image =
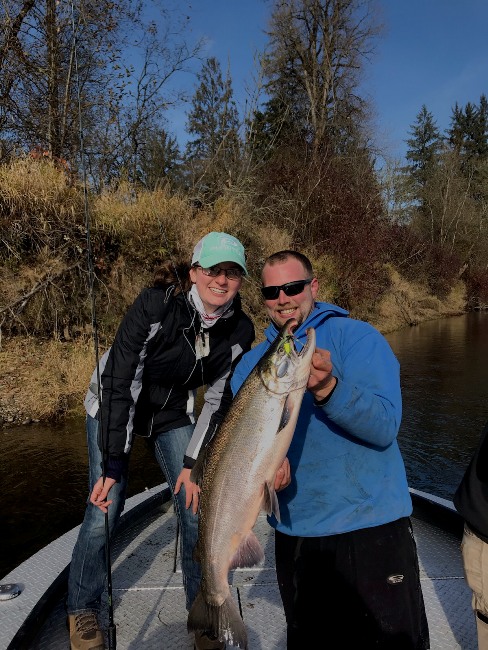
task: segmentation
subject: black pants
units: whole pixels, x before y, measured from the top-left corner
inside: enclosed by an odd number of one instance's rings
[[[287,650],[295,650],[316,647],[346,650],[368,649],[397,650],[424,650],[430,648],[428,627],[420,582],[417,551],[410,520],[403,518],[392,523],[333,536],[305,538],[288,536],[276,531],[275,546],[277,576],[287,623]]]

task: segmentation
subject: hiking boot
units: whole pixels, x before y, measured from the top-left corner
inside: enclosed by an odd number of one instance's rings
[[[194,650],[225,650],[226,644],[220,641],[214,636],[210,632],[205,632],[197,631],[195,633],[194,646]]]
[[[92,611],[73,615],[68,615],[68,625],[70,638],[71,650],[105,650],[104,638],[103,634],[99,627],[96,614]]]

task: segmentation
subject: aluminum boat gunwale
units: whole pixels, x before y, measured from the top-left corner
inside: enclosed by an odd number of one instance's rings
[[[128,499],[112,547],[112,575],[114,614],[118,650],[160,649],[193,650],[193,640],[186,630],[186,610],[178,553],[176,517],[173,510],[169,486],[165,483]],[[464,580],[460,550],[463,522],[451,502],[411,488],[414,511],[412,519],[419,555],[421,578],[433,650],[476,650],[476,626],[471,607],[471,593]],[[71,552],[78,533],[78,526],[45,547],[2,579],[0,583],[18,582],[22,590],[20,595],[8,601],[0,601],[0,650],[66,650],[69,646],[64,603]],[[248,629],[250,650],[282,650],[286,645],[286,628],[274,568],[273,532],[264,514],[259,516],[255,530],[265,549],[265,565],[231,572],[229,581]],[[104,604],[100,618],[103,628],[107,619],[107,608]]]

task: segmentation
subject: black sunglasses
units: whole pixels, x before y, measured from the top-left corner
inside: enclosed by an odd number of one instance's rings
[[[312,282],[313,278],[295,281],[278,286],[273,286],[261,287],[262,296],[267,300],[273,300],[279,298],[280,291],[284,292],[286,296],[294,296],[299,294],[304,291],[305,286]]]

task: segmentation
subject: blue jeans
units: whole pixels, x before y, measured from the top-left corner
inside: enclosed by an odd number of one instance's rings
[[[68,583],[67,612],[71,614],[86,612],[98,613],[102,594],[105,588],[106,572],[105,537],[105,514],[88,500],[83,521],[73,550]],[[194,428],[193,424],[158,434],[154,440],[155,455],[173,494],[173,500],[180,527],[180,549],[187,610],[191,606],[199,588],[201,575],[200,564],[193,560],[193,550],[196,544],[198,535],[198,516],[185,507],[185,491],[183,487],[175,497],[174,490],[176,480],[183,466],[183,458]],[[101,454],[98,444],[98,421],[87,414],[86,423],[87,439],[89,459],[89,485],[90,493],[95,483],[101,476]],[[113,502],[108,509],[109,529],[112,534],[125,504],[127,484],[126,475],[110,489],[109,497]]]

